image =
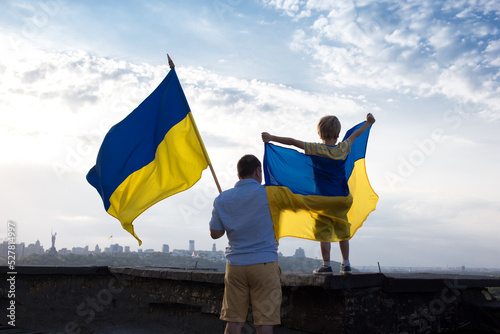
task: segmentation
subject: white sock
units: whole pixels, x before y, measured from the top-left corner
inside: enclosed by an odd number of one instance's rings
[[[323,265],[327,266],[331,266],[331,262],[329,261],[323,261]]]
[[[350,261],[348,260],[342,260],[342,264],[346,266],[350,266]]]

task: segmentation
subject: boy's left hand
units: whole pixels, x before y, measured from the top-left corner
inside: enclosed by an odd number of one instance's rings
[[[366,121],[370,124],[371,124],[375,123],[375,119],[373,115],[370,113],[368,113],[366,117]]]

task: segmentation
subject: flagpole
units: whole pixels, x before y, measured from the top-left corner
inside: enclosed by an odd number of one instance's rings
[[[219,183],[213,167],[210,160],[209,156],[203,141],[199,132],[195,121],[193,116],[191,112],[188,113],[188,114],[193,125],[196,134],[201,146],[204,155],[212,174],[218,190],[220,194],[222,191],[221,187]],[[170,69],[173,69],[175,66],[172,60],[168,54],[167,53],[168,62]]]

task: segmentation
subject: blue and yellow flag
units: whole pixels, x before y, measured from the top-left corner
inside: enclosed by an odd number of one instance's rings
[[[87,174],[87,181],[97,189],[102,198],[106,211],[120,221],[123,228],[133,235],[142,244],[135,232],[132,223],[141,213],[159,201],[189,188],[199,180],[202,172],[210,163],[192,116],[174,67],[161,83],[135,110],[119,123],[113,126],[105,137],[97,157],[96,165]]]
[[[362,225],[370,213],[374,211],[379,197],[373,190],[367,177],[365,165],[365,156],[370,127],[352,143],[351,151],[346,160],[335,160],[317,156],[306,155],[295,150],[274,145],[269,143],[265,144],[264,167],[264,172],[267,194],[277,240],[283,237],[293,237],[328,242],[349,240]],[[346,134],[344,140],[353,132],[364,124],[363,122],[350,129]]]

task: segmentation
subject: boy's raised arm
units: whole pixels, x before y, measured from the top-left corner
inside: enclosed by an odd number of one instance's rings
[[[286,145],[290,145],[304,150],[305,148],[305,143],[302,141],[297,140],[293,138],[285,137],[280,137],[272,135],[266,132],[262,132],[262,140],[266,143],[272,141],[280,143]]]
[[[366,117],[366,123],[361,126],[361,127],[351,134],[348,138],[350,140],[351,144],[365,131],[373,124],[375,123],[375,119],[371,113],[368,113]]]

